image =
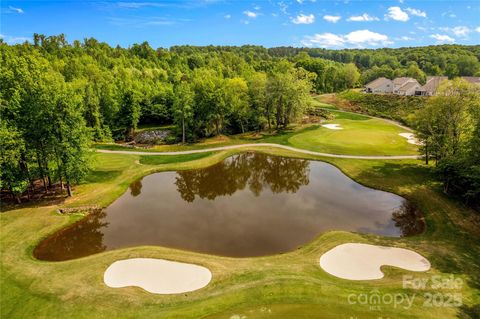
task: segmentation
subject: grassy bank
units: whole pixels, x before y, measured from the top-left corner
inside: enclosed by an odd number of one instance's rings
[[[283,318],[316,318],[349,317],[368,318],[380,316],[394,318],[454,318],[461,313],[466,318],[475,311],[474,305],[479,303],[479,246],[474,244],[480,239],[478,221],[469,210],[439,194],[436,184],[429,178],[428,168],[415,161],[379,161],[327,159],[359,183],[399,194],[409,199],[424,212],[428,227],[424,234],[410,238],[391,238],[342,232],[330,232],[321,234],[312,242],[293,252],[268,257],[239,259],[211,256],[159,247],[136,247],[111,251],[79,259],[62,262],[46,262],[35,260],[31,254],[33,248],[43,237],[83,217],[78,215],[68,216],[57,214],[58,207],[71,207],[93,204],[107,206],[127,190],[129,184],[143,175],[158,171],[199,168],[212,165],[235,152],[216,152],[201,158],[192,158],[190,154],[177,159],[177,163],[139,164],[142,160],[140,155],[95,154],[95,166],[86,183],[76,187],[74,197],[58,203],[46,203],[14,208],[1,214],[1,318],[47,317],[96,318],[127,318],[150,317],[175,318],[228,318],[236,314],[254,318],[268,317]],[[201,264],[212,270],[214,280],[205,288],[194,292],[178,295],[152,295],[138,288],[111,289],[104,285],[102,278],[104,271],[113,261],[133,257],[154,257]],[[344,242],[365,242],[411,248],[427,257],[432,263],[432,270],[426,273],[413,273],[390,267],[382,267],[387,276],[382,280],[354,282],[335,278],[322,271],[318,265],[319,256],[332,247]],[[460,308],[438,307],[424,307],[425,293],[439,291],[429,288],[419,291],[406,291],[411,295],[416,294],[415,303],[407,309],[384,305],[381,310],[372,310],[368,305],[348,304],[348,295],[367,293],[378,290],[381,294],[406,293],[402,288],[402,276],[406,274],[412,274],[417,278],[429,278],[433,275],[447,276],[453,274],[463,280],[463,286],[450,292],[461,294],[464,306]],[[277,155],[299,156],[284,150],[262,148],[261,151]]]
[[[336,105],[345,110],[353,111],[398,121],[408,125],[412,125],[412,116],[414,112],[424,106],[427,98],[426,97],[412,96],[408,96],[373,94],[367,94],[353,90],[349,90],[338,94],[329,94],[317,97],[318,101],[322,103],[328,103]]]
[[[406,139],[398,135],[406,130],[388,121],[354,113],[334,110],[335,107],[315,101],[318,107],[327,108],[334,118],[323,123],[339,123],[343,130],[331,130],[322,126],[318,123],[303,125],[295,125],[285,130],[281,130],[273,133],[266,132],[241,134],[232,136],[222,136],[206,139],[198,143],[183,145],[160,145],[149,148],[135,148],[135,151],[156,152],[164,152],[194,150],[250,143],[275,143],[312,151],[336,154],[363,155],[417,155],[417,149],[416,145],[408,144]],[[118,150],[132,150],[132,147],[126,147],[116,144],[95,144],[95,149]]]

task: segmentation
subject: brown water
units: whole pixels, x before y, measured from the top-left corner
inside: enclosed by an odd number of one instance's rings
[[[402,197],[360,185],[329,164],[322,162],[271,156],[255,153],[244,153],[230,157],[215,165],[207,168],[187,171],[155,173],[131,184],[130,189],[105,210],[92,215],[44,240],[34,251],[36,257],[43,260],[68,260],[112,249],[144,245],[155,245],[225,256],[242,257],[267,255],[290,251],[310,242],[322,232],[330,230],[342,230],[391,236],[405,236],[423,231],[423,223],[412,208]]]

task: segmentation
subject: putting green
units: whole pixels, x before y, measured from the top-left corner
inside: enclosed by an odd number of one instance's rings
[[[317,128],[305,131],[295,135],[287,140],[294,147],[321,152],[337,154],[364,155],[417,155],[417,146],[408,143],[406,139],[398,134],[408,132],[399,126],[384,120],[354,114],[332,111],[336,116],[334,120],[329,120],[324,124],[337,124],[343,129],[331,129],[319,125]]]

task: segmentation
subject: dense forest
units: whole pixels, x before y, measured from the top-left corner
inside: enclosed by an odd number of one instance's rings
[[[362,72],[361,82],[366,83],[381,76],[392,78],[402,76],[407,76],[414,77],[422,83],[425,81],[425,75],[445,75],[452,79],[458,76],[480,76],[480,45],[469,46],[459,45],[435,45],[437,46],[416,47],[412,47],[393,49],[389,48],[375,49],[355,49],[333,50],[314,48],[299,48],[287,47],[273,48],[269,49],[269,54],[274,57],[292,57],[296,56],[300,53],[304,52],[310,56],[343,63],[354,63]]]
[[[17,195],[23,193],[39,176],[45,186],[57,181],[71,193],[70,184],[81,180],[87,172],[89,142],[96,141],[131,140],[138,124],[172,124],[175,128],[175,133],[168,142],[194,142],[201,138],[217,135],[284,128],[301,117],[309,106],[311,93],[337,92],[360,85],[378,76],[390,77],[408,75],[423,81],[427,75],[478,75],[480,68],[479,56],[480,46],[433,46],[429,47],[373,50],[345,50],[335,51],[319,49],[275,48],[269,49],[257,46],[227,47],[210,46],[204,47],[181,46],[154,49],[146,42],[126,48],[112,47],[93,38],[68,43],[64,35],[50,36],[35,34],[32,43],[9,45],[0,40],[1,170],[1,187]]]

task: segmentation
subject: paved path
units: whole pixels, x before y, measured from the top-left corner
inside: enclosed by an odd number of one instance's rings
[[[327,157],[333,158],[356,159],[381,160],[391,160],[414,159],[420,158],[416,155],[381,156],[372,156],[350,155],[334,154],[311,151],[273,143],[251,143],[249,144],[242,144],[218,147],[203,149],[182,151],[166,152],[150,152],[134,151],[112,150],[97,150],[97,152],[104,153],[122,154],[143,155],[149,156],[160,155],[183,155],[208,152],[228,150],[244,148],[261,147],[271,147],[278,148],[304,154]]]

